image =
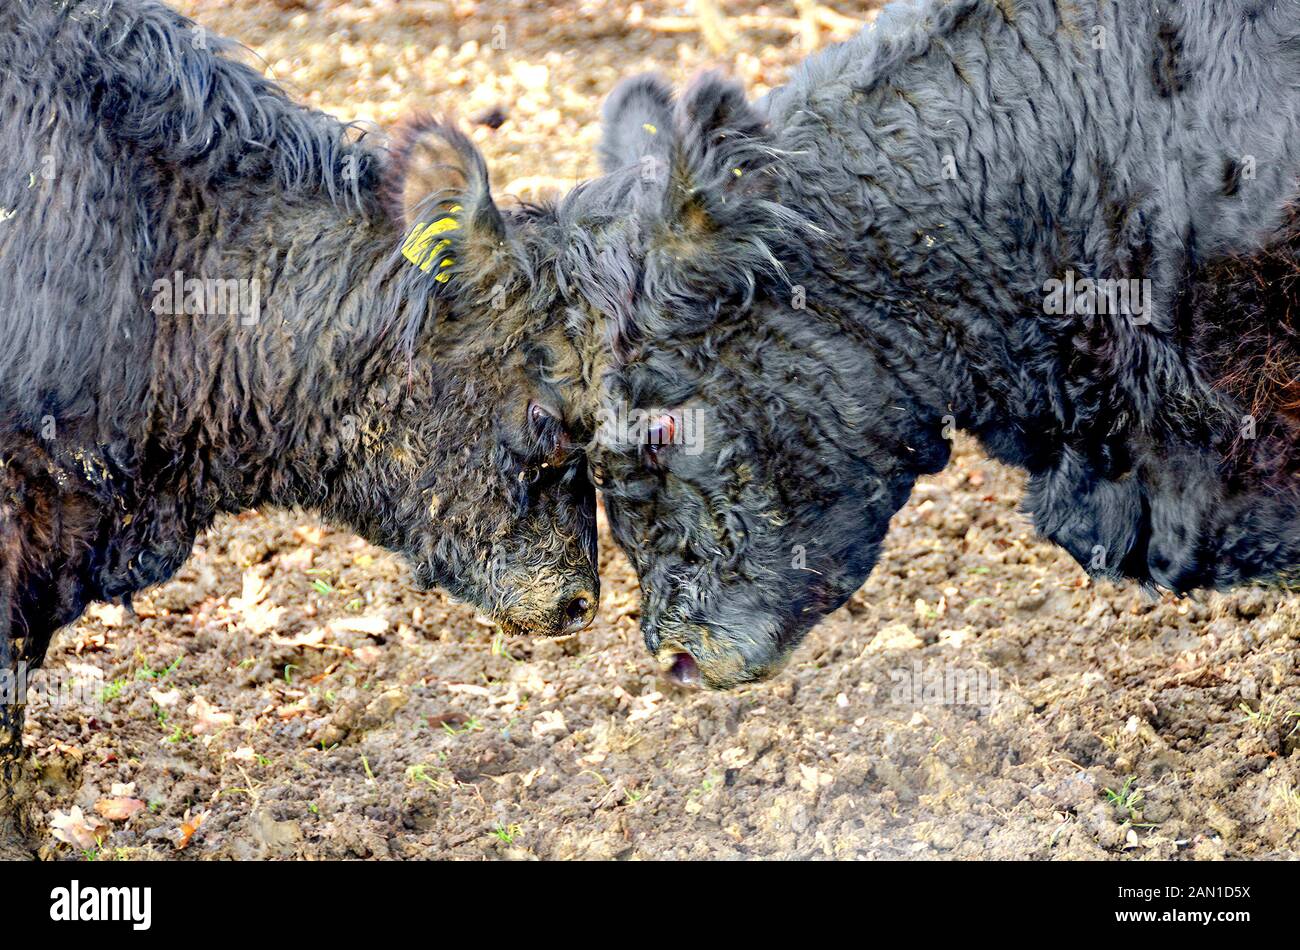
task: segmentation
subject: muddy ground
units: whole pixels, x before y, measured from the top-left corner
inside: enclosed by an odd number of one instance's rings
[[[60,636],[47,664],[52,673],[93,685],[71,704],[33,703],[27,739],[44,775],[37,808],[49,857],[184,859],[302,856],[316,858],[1147,858],[1298,857],[1300,845],[1300,601],[1254,590],[1184,602],[1090,582],[1066,555],[1037,539],[1017,508],[1022,479],[963,444],[948,471],[923,483],[897,519],[882,563],[850,604],[813,632],[785,674],[772,683],[724,695],[681,692],[664,682],[639,641],[635,577],[602,532],[604,591],[595,627],[568,641],[506,639],[464,607],[412,588],[406,568],[392,557],[300,513],[247,514],[220,522],[175,580],[138,598],[135,617],[103,607]],[[716,56],[678,9],[662,3],[381,0],[365,3],[188,0],[179,5],[215,31],[243,39],[299,98],[344,117],[386,123],[420,108],[473,118],[505,105],[505,124],[475,129],[503,192],[527,193],[591,174],[599,102],[621,76],[654,67],[679,80],[721,62],[761,93],[803,55],[792,34],[794,3],[724,2],[733,36]]]

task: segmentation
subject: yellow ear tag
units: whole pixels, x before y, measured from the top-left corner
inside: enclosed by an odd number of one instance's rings
[[[437,255],[451,244],[451,240],[446,238],[435,243],[435,236],[459,229],[459,223],[454,217],[448,216],[437,220],[427,226],[422,222],[415,225],[403,246],[403,256],[409,261],[417,265],[424,272],[430,272]],[[450,273],[440,273],[433,278],[438,282],[445,283],[450,279]],[[444,258],[439,265],[440,269],[450,267],[453,262],[453,258]],[[463,210],[461,206],[455,205],[449,209],[453,214]]]
[[[651,135],[656,135],[658,131],[656,126],[650,123],[643,123],[643,129]]]
[[[734,168],[733,171],[734,176],[739,177],[743,177],[743,172],[741,168]]]

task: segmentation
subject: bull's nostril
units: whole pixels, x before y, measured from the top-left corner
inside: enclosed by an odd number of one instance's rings
[[[564,617],[565,631],[569,633],[577,632],[589,626],[594,618],[594,597],[585,591],[574,596],[569,600],[564,609]]]

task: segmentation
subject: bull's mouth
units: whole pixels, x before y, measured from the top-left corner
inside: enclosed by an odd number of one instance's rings
[[[532,631],[520,624],[508,618],[499,616],[494,616],[490,618],[505,634],[511,637],[527,637],[533,635]]]
[[[760,683],[777,675],[789,660],[794,646],[784,649],[773,659],[757,663],[747,663],[744,655],[727,641],[725,647],[713,631],[705,627],[699,627],[700,640],[691,639],[692,648],[686,648],[680,639],[673,637],[662,642],[655,656],[662,672],[669,681],[679,686],[692,689],[729,690],[743,685]]]
[[[692,654],[678,646],[665,646],[659,653],[657,658],[663,671],[669,680],[680,687],[693,689],[701,687],[703,682],[698,664]]]
[[[533,625],[521,623],[505,616],[493,615],[488,618],[506,635],[513,638],[519,637],[533,639],[539,638],[549,640],[565,639],[574,636],[579,631],[566,629],[562,627]]]

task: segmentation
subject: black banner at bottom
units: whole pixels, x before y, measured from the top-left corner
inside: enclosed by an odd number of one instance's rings
[[[144,864],[63,862],[0,865],[11,928],[80,937],[109,936],[143,944],[198,933],[216,940],[280,931],[295,939],[334,939],[357,928],[379,934],[411,928],[483,928],[484,939],[523,939],[558,924],[620,941],[642,929],[660,939],[675,930],[748,930],[771,919],[815,933],[834,927],[904,926],[925,937],[1057,933],[1064,924],[1071,934],[1166,934],[1182,939],[1194,929],[1227,941],[1260,927],[1293,925],[1297,887],[1295,866],[1282,863],[938,864],[628,864],[624,866],[436,863],[216,863]]]

